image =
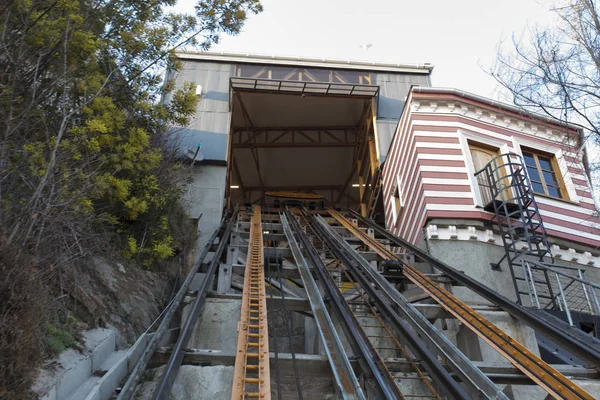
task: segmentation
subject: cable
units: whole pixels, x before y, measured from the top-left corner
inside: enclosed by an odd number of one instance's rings
[[[282,301],[282,306],[284,314],[284,320],[286,324],[290,349],[295,377],[299,399],[303,400],[303,396],[298,371],[295,354],[293,347],[291,330],[291,326],[286,307],[285,302],[285,296],[283,288],[283,282],[281,277],[280,268],[279,258],[277,258],[277,265],[276,263],[278,279],[281,287],[281,292],[280,290]]]
[[[273,339],[275,358],[275,372],[276,376],[277,396],[278,400],[282,400],[282,394],[280,378],[280,371],[278,355],[277,342],[277,337],[276,332],[274,332]],[[271,263],[271,259],[269,253],[269,248],[267,245],[267,250],[266,254],[268,270],[269,279],[269,283],[271,287],[270,294],[270,299],[273,300],[272,272]]]
[[[275,252],[277,274],[277,278],[279,282],[280,286],[280,290],[282,302],[283,315],[287,330],[291,356],[292,356],[292,361],[297,389],[297,392],[300,400],[304,399],[301,386],[294,349],[293,348],[291,326],[286,307],[283,281],[281,277],[281,266],[280,259]],[[271,231],[272,233],[272,221],[270,221]]]

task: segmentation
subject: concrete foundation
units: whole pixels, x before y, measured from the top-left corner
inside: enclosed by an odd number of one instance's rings
[[[196,257],[198,257],[211,236],[218,227],[221,219],[224,205],[224,199],[227,168],[223,166],[205,165],[198,165],[194,167],[192,175],[192,180],[184,196],[183,203],[186,207],[189,217],[197,220],[198,236]]]
[[[499,312],[479,311],[479,314],[495,325],[512,338],[524,346],[534,354],[539,356],[539,351],[534,331],[517,319],[512,317],[505,312]],[[482,339],[465,326],[461,324],[457,334],[457,342],[459,349],[473,361],[498,362],[506,362],[505,358]]]
[[[231,350],[236,348],[238,336],[237,325],[240,318],[241,308],[241,301],[234,301],[226,299],[211,298],[207,298],[201,313],[189,341],[188,347],[193,348],[219,350]],[[190,306],[190,304],[184,308],[183,319],[187,318]]]
[[[233,378],[233,366],[206,366],[206,367],[187,365],[182,365],[172,386],[168,399],[173,400],[187,399],[192,400],[206,400],[227,399],[231,398],[231,394]],[[147,380],[141,383],[136,390],[134,397],[137,400],[144,400],[152,398],[153,394],[164,371],[164,366],[149,371],[146,375]]]

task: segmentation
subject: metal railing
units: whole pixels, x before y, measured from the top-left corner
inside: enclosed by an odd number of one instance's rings
[[[585,270],[572,267],[549,265],[528,260],[521,260],[522,276],[515,278],[520,281],[519,292],[527,297],[531,307],[543,310],[553,310],[565,312],[569,324],[573,325],[572,312],[594,315],[600,315],[600,285],[596,284],[585,279]]]

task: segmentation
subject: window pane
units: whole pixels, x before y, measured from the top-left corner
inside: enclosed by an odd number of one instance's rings
[[[555,197],[561,198],[558,188],[550,185],[547,186],[548,190],[548,195]]]
[[[543,187],[541,183],[533,182],[532,183],[533,191],[537,193],[545,194]]]
[[[541,156],[538,156],[538,161],[539,159],[540,166],[543,170],[552,171],[552,168],[551,163],[549,158]]]
[[[523,154],[525,162],[526,165],[529,166],[535,167],[536,166],[535,161],[532,154],[530,153],[526,153],[524,152]]]
[[[557,186],[557,184],[556,179],[554,174],[549,172],[544,171],[543,174],[544,179],[547,185],[550,185]]]
[[[532,167],[529,167],[527,168],[530,179],[530,180],[535,181],[541,182],[540,176],[538,171],[537,169]]]

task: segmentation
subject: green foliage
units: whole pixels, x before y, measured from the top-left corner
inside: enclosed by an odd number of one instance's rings
[[[57,327],[51,324],[47,324],[47,329],[46,344],[49,351],[54,355],[58,355],[65,350],[76,346],[76,342],[71,333],[67,330],[63,328]]]
[[[60,262],[68,262],[102,243],[117,245],[126,257],[148,268],[155,268],[157,263],[175,254],[182,240],[175,228],[179,217],[172,207],[179,203],[181,174],[177,161],[164,145],[169,140],[167,126],[188,124],[198,102],[193,82],[177,88],[172,81],[163,83],[164,68],[177,68],[172,52],[182,46],[206,48],[218,41],[220,33],[238,34],[247,16],[262,10],[259,0],[210,0],[197,2],[194,15],[165,12],[176,0],[103,0],[92,2],[80,0],[16,0],[7,8],[0,6],[0,99],[0,129],[3,139],[0,145],[0,159],[10,161],[0,165],[1,232],[5,232],[9,242],[17,242],[27,246],[36,254],[53,255]],[[167,95],[170,100],[167,104],[159,101]]]
[[[167,11],[177,0],[9,0],[0,3],[0,273],[0,342],[0,398],[30,399],[29,387],[40,360],[42,342],[55,354],[75,345],[73,324],[63,318],[48,324],[43,317],[46,308],[59,307],[42,296],[49,286],[60,283],[61,294],[75,287],[76,276],[69,276],[77,259],[103,251],[119,258],[123,255],[144,268],[158,268],[162,262],[176,254],[188,236],[179,203],[182,178],[178,161],[165,145],[169,140],[167,127],[187,124],[199,101],[190,82],[177,89],[172,81],[163,83],[164,70],[178,68],[173,51],[184,46],[206,49],[218,40],[221,32],[238,33],[248,15],[261,11],[259,0],[217,0],[199,1],[193,14],[178,14]],[[32,258],[38,260],[34,272],[29,262]],[[163,97],[171,99],[168,105],[162,102]]]

